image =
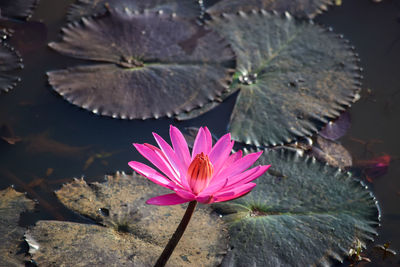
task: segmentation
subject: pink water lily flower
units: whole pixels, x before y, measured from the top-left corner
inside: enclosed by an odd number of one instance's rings
[[[266,172],[269,166],[257,166],[251,169],[247,170],[260,156],[262,152],[251,153],[243,157],[241,151],[231,154],[232,149],[234,144],[229,133],[220,138],[213,147],[212,144],[212,137],[210,132],[206,126],[199,129],[194,144],[191,155],[186,140],[180,131],[175,127],[171,125],[170,132],[172,147],[156,133],[152,133],[159,147],[159,148],[149,144],[133,144],[140,154],[141,154],[158,168],[163,174],[148,166],[142,163],[134,161],[129,162],[129,166],[142,175],[146,177],[155,183],[174,191],[174,193],[155,197],[147,200],[146,204],[159,205],[174,205],[192,201],[196,201],[207,204],[209,203],[226,201],[237,198],[246,194],[252,190],[257,184],[251,182]]]

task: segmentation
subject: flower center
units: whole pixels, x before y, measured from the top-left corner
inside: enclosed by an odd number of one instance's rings
[[[213,174],[214,170],[213,166],[207,155],[202,152],[199,154],[197,154],[189,166],[187,174],[188,176],[189,185],[194,193],[197,194],[201,192],[205,187],[207,187]]]

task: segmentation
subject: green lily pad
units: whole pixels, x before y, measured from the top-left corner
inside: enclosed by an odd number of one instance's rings
[[[22,227],[18,226],[20,215],[22,212],[34,210],[35,202],[26,198],[25,194],[17,192],[12,188],[10,187],[0,191],[0,260],[1,266],[24,266],[24,262],[26,259],[24,253],[17,253],[21,250],[20,245],[22,242],[25,229]]]
[[[198,1],[194,0],[187,0],[183,1],[175,0],[148,0],[144,1],[140,0],[131,0],[127,1],[123,0],[77,0],[76,3],[72,4],[68,11],[67,17],[68,21],[74,21],[86,16],[90,16],[98,14],[103,14],[110,8],[122,10],[126,10],[132,13],[152,12],[155,11],[170,15],[176,15],[189,18],[194,18],[200,16],[201,10]]]
[[[16,84],[20,81],[20,78],[10,73],[15,70],[23,68],[22,60],[18,53],[10,46],[4,42],[0,41],[0,91],[7,92],[13,88],[14,88]]]
[[[32,14],[34,9],[39,1],[40,0],[1,0],[0,3],[0,16],[4,17],[20,19],[28,19]]]
[[[211,14],[218,14],[223,12],[228,13],[232,13],[240,11],[250,11],[256,9],[262,9],[270,11],[274,10],[280,13],[287,12],[291,14],[296,17],[307,18],[312,18],[326,10],[327,10],[328,6],[333,4],[335,2],[331,0],[223,0],[218,2],[214,5],[207,9],[207,12]]]
[[[288,15],[284,17],[262,11],[248,13],[229,14],[218,17],[213,17],[208,25],[225,37],[231,44],[237,55],[237,68],[231,88],[241,88],[230,122],[230,131],[234,139],[249,144],[268,146],[289,143],[301,137],[310,136],[319,130],[330,120],[339,116],[341,111],[348,107],[357,99],[360,83],[359,69],[356,64],[357,59],[347,43],[340,37],[323,28],[308,21],[297,21]]]
[[[128,119],[144,119],[154,117],[170,116],[199,107],[215,99],[227,88],[235,61],[232,49],[219,35],[208,29],[183,19],[159,14],[133,14],[125,12],[112,11],[101,17],[83,19],[82,23],[73,23],[63,29],[63,40],[58,43],[50,43],[50,47],[61,53],[72,57],[86,59],[103,63],[86,66],[71,67],[65,70],[52,71],[48,73],[50,83],[58,93],[73,104],[103,115]]]
[[[68,222],[41,221],[25,235],[27,241],[31,246],[32,259],[40,266],[48,266],[55,262],[57,265],[72,266],[82,265],[115,266],[131,265],[152,267],[179,223],[185,211],[185,205],[167,206],[152,206],[145,204],[146,199],[158,195],[170,192],[139,175],[127,175],[123,173],[118,173],[113,176],[108,176],[104,183],[98,183],[88,184],[83,180],[76,179],[72,182],[63,186],[56,194],[60,201],[68,208],[84,216],[94,220],[100,225],[91,225]],[[187,229],[171,258],[170,266],[215,266],[219,264],[227,248],[227,232],[222,222],[216,214],[211,214],[211,209],[207,206],[197,208]]]
[[[253,191],[245,197],[232,201],[214,205],[215,209],[229,222],[230,243],[233,248],[224,259],[222,266],[328,266],[337,261],[342,261],[347,255],[354,240],[359,239],[363,245],[377,234],[376,230],[379,220],[379,211],[376,200],[366,186],[359,181],[354,179],[350,173],[345,173],[334,167],[321,163],[310,157],[303,157],[291,150],[279,149],[264,152],[257,164],[271,164],[269,172],[256,180],[257,185]]]

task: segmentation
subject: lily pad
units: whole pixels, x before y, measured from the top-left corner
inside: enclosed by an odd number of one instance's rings
[[[20,19],[27,19],[32,15],[33,11],[37,4],[39,0],[1,0],[0,3],[0,17],[4,17]]]
[[[236,101],[230,123],[230,131],[234,139],[248,144],[261,145],[267,146],[288,143],[305,136],[310,136],[322,128],[328,121],[338,117],[341,112],[357,99],[360,83],[360,75],[356,56],[347,43],[339,36],[309,21],[297,21],[288,15],[284,17],[262,11],[247,13],[231,14],[215,17],[209,22],[209,26],[225,37],[231,44],[237,55],[237,71],[234,76],[232,87],[241,89]]]
[[[149,198],[166,192],[167,190],[156,185],[145,178],[138,175],[129,175],[118,173],[113,176],[108,176],[106,182],[89,184],[82,180],[76,179],[72,182],[63,186],[56,194],[59,199],[66,207],[94,220],[101,225],[91,225],[68,222],[40,221],[27,235],[27,242],[33,245],[31,250],[33,260],[40,265],[47,266],[53,264],[69,266],[84,266],[88,265],[105,266],[121,266],[125,265],[152,266],[155,262],[179,223],[185,211],[185,207],[181,205],[173,206],[150,206],[144,203]],[[211,209],[201,207],[196,210],[190,223],[182,239],[172,256],[169,266],[214,266],[219,264],[227,248],[227,233],[221,221],[216,214],[211,214]]]
[[[253,191],[245,197],[232,201],[214,205],[215,209],[224,216],[229,223],[230,243],[233,248],[224,259],[222,266],[329,266],[335,261],[343,261],[356,237],[365,245],[366,240],[371,240],[377,234],[375,228],[378,224],[379,212],[376,200],[362,183],[354,179],[350,173],[345,173],[336,168],[321,163],[310,157],[303,157],[290,150],[280,149],[265,152],[259,160],[258,164],[272,164],[270,170],[263,176],[257,179],[257,185]]]
[[[22,227],[18,226],[20,213],[34,210],[35,202],[26,198],[25,194],[17,192],[12,188],[10,187],[0,191],[0,262],[2,266],[24,266],[25,253],[17,253],[21,250],[20,245],[22,242],[25,229]]]
[[[98,14],[104,14],[108,8],[123,10],[133,13],[151,12],[155,11],[170,15],[176,15],[189,18],[194,18],[201,15],[201,10],[198,1],[194,0],[187,0],[183,1],[175,0],[131,0],[127,1],[123,0],[77,0],[76,3],[72,4],[68,11],[67,18],[70,21],[74,21],[86,16],[90,16]]]
[[[4,42],[0,41],[0,92],[2,91],[7,92],[13,88],[20,80],[20,78],[13,75],[9,73],[15,70],[23,68],[22,60],[18,53],[10,46]]]
[[[50,43],[50,47],[65,55],[105,63],[86,66],[79,66],[48,73],[50,83],[56,91],[73,104],[103,115],[131,119],[170,116],[199,107],[213,100],[226,89],[235,63],[233,51],[224,39],[211,30],[180,18],[157,14],[133,14],[114,10],[99,18],[84,18],[81,23],[73,23],[63,29],[63,40],[58,43]]]
[[[333,4],[335,2],[331,0],[223,0],[218,2],[214,5],[207,9],[207,12],[211,14],[216,14],[224,12],[227,13],[232,13],[240,11],[250,11],[256,9],[262,9],[270,11],[274,10],[280,13],[287,12],[291,14],[296,17],[307,18],[312,18],[326,10],[327,10],[328,6]]]

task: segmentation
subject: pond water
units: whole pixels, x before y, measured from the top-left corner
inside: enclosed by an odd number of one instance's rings
[[[11,92],[0,95],[0,124],[9,126],[22,141],[12,145],[0,141],[0,189],[4,189],[13,183],[18,191],[26,191],[29,197],[39,200],[39,205],[35,213],[24,214],[21,220],[21,225],[31,225],[40,219],[51,219],[89,222],[88,220],[65,209],[52,193],[74,177],[84,177],[88,181],[102,181],[105,174],[111,174],[118,170],[132,172],[126,163],[131,160],[141,160],[141,157],[132,146],[132,142],[145,143],[153,143],[152,132],[156,132],[164,137],[168,136],[169,125],[173,124],[179,127],[207,125],[216,135],[221,136],[226,130],[235,100],[235,96],[229,98],[222,104],[213,110],[193,120],[180,122],[167,118],[129,121],[98,116],[70,104],[52,90],[47,81],[46,72],[51,70],[60,69],[83,62],[60,55],[47,47],[47,42],[59,40],[59,30],[64,23],[66,9],[72,1],[42,0],[29,23],[12,22],[18,25],[17,38],[11,38],[10,43],[22,54],[25,68],[17,73],[23,79]],[[387,173],[368,184],[379,201],[382,212],[382,226],[378,229],[379,235],[369,247],[390,242],[390,248],[400,252],[400,162],[400,129],[399,125],[400,113],[400,66],[400,0],[383,0],[380,4],[367,0],[343,0],[342,5],[333,7],[315,19],[319,23],[332,27],[335,32],[343,34],[355,47],[361,60],[360,64],[363,69],[363,74],[361,99],[350,109],[352,124],[348,133],[339,141],[351,152],[354,161],[369,160],[384,155],[389,155],[392,159]],[[398,256],[389,260],[376,257],[370,266],[379,266],[398,265],[400,261]]]

